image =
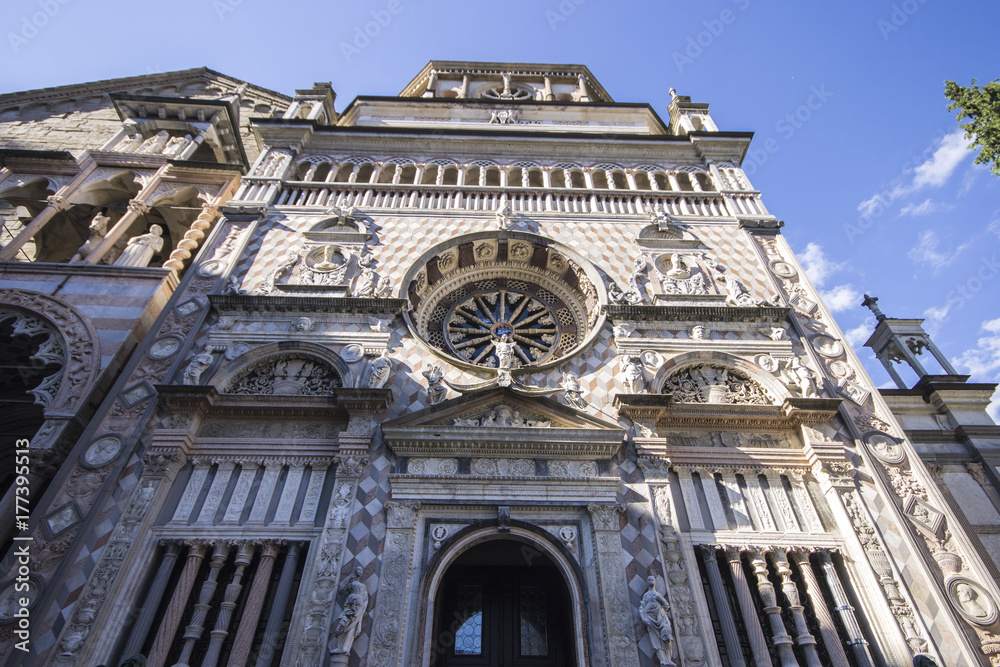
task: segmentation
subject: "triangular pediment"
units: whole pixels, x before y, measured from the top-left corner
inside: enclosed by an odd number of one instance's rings
[[[467,394],[384,423],[382,429],[388,443],[398,455],[421,455],[446,452],[456,456],[464,452],[475,453],[516,454],[524,456],[611,456],[621,444],[625,430],[619,426],[561,404],[551,398],[522,395],[508,388],[491,388]]]

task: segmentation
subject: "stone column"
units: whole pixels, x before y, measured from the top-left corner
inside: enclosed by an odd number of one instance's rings
[[[151,207],[145,202],[137,198],[129,201],[127,205],[127,211],[109,231],[84,260],[84,264],[97,264],[104,258],[114,245],[125,233],[138,217],[149,213]]]
[[[46,198],[47,206],[6,245],[0,249],[0,261],[12,261],[16,256],[18,251],[40,231],[57,213],[68,210],[71,206],[63,195],[55,194]]]
[[[268,619],[257,660],[256,667],[270,667],[273,659],[274,651],[283,622],[287,605],[297,566],[300,548],[299,543],[291,543],[288,549],[282,571],[269,613]],[[230,665],[236,667],[237,663],[231,661]]]
[[[193,469],[187,482],[185,490],[171,520],[172,523],[187,523],[193,510],[194,505],[197,500],[210,468],[210,463],[202,459],[193,460]]]
[[[220,524],[238,525],[247,501],[248,496],[259,466],[258,462],[254,461],[240,460],[241,468],[237,483]]]
[[[411,566],[410,554],[417,514],[421,503],[412,501],[387,502],[387,527],[381,567],[378,594],[378,607],[373,621],[368,659],[370,667],[390,667],[399,664],[401,657],[400,652],[405,636],[406,602]]]
[[[219,215],[218,209],[214,206],[206,204],[192,223],[162,266],[179,272],[184,266],[185,261],[190,258]]]
[[[251,562],[255,549],[254,542],[244,541],[238,544],[238,550],[235,559],[236,570],[230,583],[225,590],[223,602],[221,603],[215,626],[210,634],[210,643],[202,663],[202,667],[215,667],[218,661],[222,646],[229,633],[228,628],[240,594],[242,590],[242,579],[245,568]]]
[[[327,470],[329,466],[326,462],[313,462],[311,465],[311,472],[303,504],[300,513],[299,522],[315,523],[316,514],[320,495],[326,476]]]
[[[834,664],[848,664],[848,661],[820,585],[812,568],[809,557],[809,551],[805,549],[794,549],[789,552],[795,562],[799,568],[805,583],[807,594],[811,601],[828,656]]]
[[[822,523],[806,486],[805,474],[800,471],[789,471],[788,478],[793,491],[795,501],[803,516],[805,527],[809,532],[818,534],[825,532]]]
[[[719,569],[715,551],[716,547],[712,545],[702,545],[701,551],[718,617],[722,629],[723,637],[731,667],[745,667],[738,633],[726,593]]]
[[[185,564],[155,638],[148,657],[148,665],[162,665],[165,661],[174,637],[176,633],[200,567],[208,547],[208,543],[199,540],[186,542],[189,549]]]
[[[285,526],[290,524],[291,520],[291,516],[298,494],[300,485],[304,474],[305,462],[300,460],[293,460],[290,464],[281,495],[275,514],[271,524]]]
[[[798,589],[792,577],[792,573],[787,558],[787,551],[783,548],[775,548],[770,552],[778,573],[782,580],[782,591],[788,603],[796,632],[795,641],[802,649],[808,667],[822,667],[816,648],[816,639],[809,631],[803,605],[801,604]]]
[[[868,643],[864,637],[845,590],[840,580],[834,564],[827,551],[819,551],[819,558],[837,612],[849,638],[847,642],[859,667],[872,667],[873,663],[867,647]]]
[[[232,460],[219,460],[215,475],[195,523],[202,524],[212,524],[216,515],[220,508],[221,502],[236,466],[236,462]]]
[[[772,667],[771,661],[765,637],[757,615],[752,595],[747,582],[743,568],[740,547],[726,547],[726,553],[729,560],[737,597],[756,667]]]
[[[142,605],[141,609],[122,654],[126,660],[140,652],[151,627],[156,613],[176,562],[181,547],[179,543],[171,541],[165,544],[165,550],[158,570]]]
[[[877,359],[880,361],[896,384],[899,389],[908,389],[909,387],[896,370],[892,361],[884,351],[884,350],[876,355]]]
[[[208,576],[203,584],[189,624],[185,629],[183,646],[180,658],[174,667],[187,667],[196,642],[200,639],[204,629],[203,624],[211,607],[211,602],[218,584],[218,576],[228,557],[230,545],[219,541],[215,546],[211,559],[210,568]]]
[[[769,579],[764,550],[758,547],[750,549],[751,560],[757,580],[758,593],[764,606],[763,610],[767,614],[772,630],[772,643],[777,648],[781,667],[798,667],[798,663],[795,657],[792,647],[793,642],[784,625],[781,608],[778,604],[775,588]]]
[[[263,523],[266,516],[282,465],[281,462],[272,459],[264,462],[265,467],[265,471],[258,489],[250,514],[248,518],[248,522]]]
[[[269,540],[262,543],[262,549],[258,566],[247,598],[244,605],[244,612],[237,631],[227,664],[228,667],[242,667],[246,665],[260,615],[262,604],[266,595],[272,571],[274,560],[278,552],[280,542]]]

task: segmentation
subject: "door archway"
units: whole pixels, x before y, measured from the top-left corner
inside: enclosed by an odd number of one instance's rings
[[[510,533],[498,534],[496,529],[474,532],[462,537],[437,564],[429,578],[424,641],[423,664],[432,667],[515,667],[532,666],[543,667],[586,664],[579,657],[585,653],[583,596],[573,566],[557,549],[529,531],[512,526]]]

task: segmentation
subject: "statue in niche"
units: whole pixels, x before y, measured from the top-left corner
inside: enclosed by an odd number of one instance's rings
[[[388,381],[391,370],[391,363],[388,350],[383,350],[382,354],[372,362],[369,380],[369,388],[383,388]]]
[[[191,135],[173,137],[167,142],[162,153],[167,156],[178,156],[182,154],[192,140]]]
[[[640,284],[646,280],[645,273],[647,265],[645,258],[640,255],[634,259],[634,270],[630,276],[629,283],[630,290],[626,295],[626,299],[630,304],[637,305],[641,305],[647,301],[645,290]]]
[[[641,362],[641,358],[637,356],[627,358],[623,371],[625,388],[628,393],[637,394],[644,393],[645,389],[643,377],[643,368]]]
[[[213,362],[213,355],[209,352],[205,351],[197,355],[190,361],[183,374],[183,385],[198,385],[202,374]]]
[[[783,379],[787,385],[793,385],[797,387],[802,398],[818,398],[819,396],[816,373],[810,368],[803,363],[801,357],[796,355],[789,360],[787,364]]]
[[[671,267],[666,271],[665,276],[673,280],[684,280],[690,277],[692,273],[691,269],[686,266],[678,253],[672,253],[670,256],[670,261]]]
[[[427,393],[429,405],[435,405],[444,400],[447,390],[443,383],[443,372],[439,365],[432,365],[421,374],[427,379],[428,385]]]
[[[107,226],[111,219],[98,211],[92,220],[89,226],[90,235],[87,241],[82,245],[74,256],[69,263],[76,263],[80,262],[88,256],[97,246],[107,233]]]
[[[148,233],[130,239],[126,247],[121,254],[114,262],[114,266],[139,267],[146,267],[155,254],[163,248],[162,228],[156,224],[152,224]]]
[[[641,599],[639,610],[640,618],[646,626],[652,647],[656,653],[660,667],[672,667],[676,664],[672,660],[673,637],[672,626],[669,617],[669,604],[663,596],[656,591],[655,584],[655,577],[649,576],[647,580],[648,589]]]
[[[165,129],[161,131],[145,140],[136,152],[144,154],[161,154],[169,140],[169,134]]]
[[[568,403],[573,406],[579,409],[586,409],[587,403],[583,397],[583,393],[579,381],[578,376],[573,373],[567,372],[563,374],[562,383],[562,388]]]
[[[509,334],[503,334],[499,340],[493,342],[494,347],[498,362],[498,368],[508,369],[512,368],[514,363],[514,345],[511,341]]]
[[[336,620],[333,629],[334,639],[329,653],[345,655],[349,654],[356,637],[360,632],[363,620],[368,604],[368,594],[367,589],[360,579],[364,570],[358,565],[349,577],[340,587],[338,592],[342,595],[346,595],[342,611]]]

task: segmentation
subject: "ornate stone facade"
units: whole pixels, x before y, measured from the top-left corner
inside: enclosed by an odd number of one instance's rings
[[[887,318],[868,297],[880,324],[869,343],[889,369],[908,362],[922,379],[915,389],[879,390],[872,384],[740,166],[751,135],[717,130],[705,105],[676,94],[662,118],[643,105],[617,105],[585,66],[433,61],[397,97],[361,97],[336,112],[334,90],[322,83],[287,97],[203,69],[0,96],[0,143],[16,141],[8,116],[49,128],[5,156],[0,176],[3,270],[0,303],[4,390],[27,407],[0,412],[24,441],[32,502],[24,528],[14,480],[4,487],[0,651],[4,665],[324,665],[522,664],[599,666],[1000,664],[998,430],[983,414],[990,388],[957,375],[916,321]],[[94,116],[87,145],[46,145],[67,98]],[[19,609],[30,607],[31,639],[19,651]],[[949,375],[928,376],[919,359],[929,351]],[[14,537],[33,537],[25,565]]]

